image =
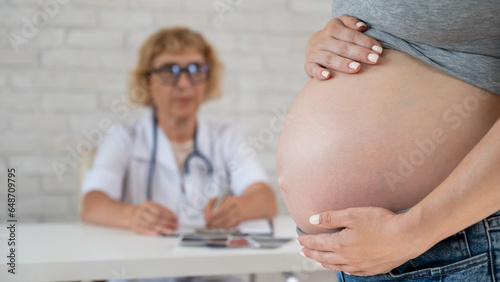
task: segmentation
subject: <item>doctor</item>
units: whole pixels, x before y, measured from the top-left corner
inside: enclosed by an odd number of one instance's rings
[[[238,149],[244,141],[242,134],[234,126],[214,124],[196,116],[202,103],[220,96],[221,64],[214,49],[200,34],[184,28],[161,29],[149,37],[141,47],[137,66],[132,75],[129,98],[133,103],[152,108],[141,120],[131,124],[114,126],[109,132],[98,151],[91,170],[86,173],[82,189],[84,194],[81,220],[85,222],[132,229],[139,234],[155,235],[170,234],[176,231],[180,225],[196,225],[205,224],[209,227],[233,227],[245,220],[274,217],[277,211],[274,194],[268,185],[265,173],[256,161],[241,153]],[[213,207],[218,195],[229,192],[229,196],[217,207]]]

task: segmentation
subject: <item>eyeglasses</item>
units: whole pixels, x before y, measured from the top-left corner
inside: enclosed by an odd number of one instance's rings
[[[156,68],[149,71],[149,74],[154,74],[160,83],[166,85],[175,85],[179,80],[182,72],[186,72],[188,76],[189,80],[193,85],[205,82],[207,80],[209,72],[209,65],[200,63],[190,63],[186,66],[182,68],[179,64],[173,63],[168,63]]]

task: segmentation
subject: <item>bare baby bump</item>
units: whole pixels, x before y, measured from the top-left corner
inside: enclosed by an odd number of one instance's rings
[[[308,224],[308,217],[319,212],[364,206],[377,206],[397,211],[409,208],[422,199],[444,180],[500,116],[500,96],[463,82],[398,51],[386,50],[377,66],[363,66],[361,72],[354,75],[335,73],[334,78],[327,81],[311,80],[298,95],[288,115],[280,136],[277,153],[277,168],[279,184],[284,201],[291,215],[302,230],[313,233],[326,231]]]

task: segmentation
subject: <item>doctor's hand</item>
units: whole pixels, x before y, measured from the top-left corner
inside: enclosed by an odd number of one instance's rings
[[[305,54],[306,58],[304,68],[308,76],[321,80],[325,80],[330,78],[332,74],[327,68],[346,73],[357,73],[361,67],[360,63],[372,64],[376,64],[380,55],[383,50],[380,43],[371,37],[363,34],[366,29],[366,24],[354,17],[345,15],[330,20],[324,28],[311,36],[308,41]]]
[[[242,218],[243,212],[242,214],[243,205],[242,201],[240,197],[232,196],[228,196],[218,207],[213,210],[213,206],[216,200],[216,198],[211,199],[207,204],[204,209],[204,214],[206,223],[208,228],[229,228],[234,227],[241,223],[243,219]]]
[[[409,227],[404,214],[396,214],[386,209],[374,207],[364,207],[360,208],[353,208],[337,211],[329,211],[310,217],[311,223],[327,229],[343,228],[340,232],[311,235],[303,235],[297,238],[299,242],[303,247],[302,252],[306,257],[316,260],[324,267],[334,270],[339,270],[353,275],[364,276],[386,273],[426,251],[426,247],[419,247],[416,232]]]
[[[161,234],[173,234],[178,228],[178,218],[172,211],[156,203],[149,201],[145,201],[141,206],[134,206],[134,209],[130,217],[130,228],[139,234],[143,234],[153,236],[157,236]]]

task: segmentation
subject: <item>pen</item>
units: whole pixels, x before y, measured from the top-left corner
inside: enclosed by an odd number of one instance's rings
[[[217,198],[211,210],[215,212],[217,209],[222,203],[230,194],[230,187],[228,186]]]

